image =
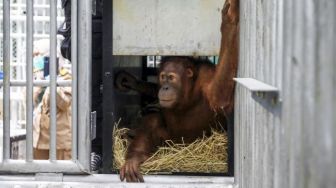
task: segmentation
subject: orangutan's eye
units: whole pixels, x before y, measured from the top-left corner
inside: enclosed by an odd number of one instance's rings
[[[166,74],[162,73],[160,75],[160,82],[162,82],[166,80],[167,79],[166,76],[167,78]]]

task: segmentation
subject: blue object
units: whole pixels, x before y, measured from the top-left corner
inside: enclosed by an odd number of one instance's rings
[[[33,63],[34,61],[33,66],[34,64],[34,70],[43,70],[44,68],[44,57],[42,56],[37,56],[39,57],[34,57]]]

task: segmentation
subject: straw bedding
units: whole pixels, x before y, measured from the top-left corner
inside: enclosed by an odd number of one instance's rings
[[[166,141],[166,145],[161,147],[147,160],[140,166],[142,174],[161,174],[177,172],[212,173],[224,173],[228,171],[227,162],[227,144],[228,144],[226,132],[221,132],[213,130],[211,136],[207,137],[203,136],[203,138],[195,140],[192,144],[183,144],[183,139],[181,144],[177,144],[170,141]],[[117,170],[124,164],[126,151],[128,146],[128,140],[122,135],[125,135],[129,129],[125,128],[118,128],[118,125],[115,125],[113,133],[114,143],[114,166]]]

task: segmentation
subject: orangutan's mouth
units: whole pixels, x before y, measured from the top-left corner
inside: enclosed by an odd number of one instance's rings
[[[174,99],[162,99],[159,101],[166,102],[174,101]]]
[[[160,105],[163,106],[170,106],[174,104],[175,99],[161,99],[160,101]]]

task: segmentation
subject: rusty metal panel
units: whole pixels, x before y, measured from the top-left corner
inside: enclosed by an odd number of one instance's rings
[[[141,0],[113,0],[113,55],[218,55],[220,46],[220,35],[221,13],[225,0]]]

